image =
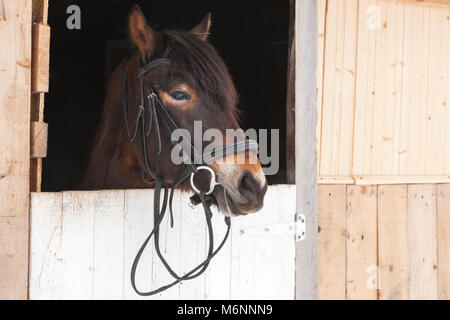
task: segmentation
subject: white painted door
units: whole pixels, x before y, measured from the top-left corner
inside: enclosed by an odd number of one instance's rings
[[[137,251],[153,227],[153,190],[42,193],[32,193],[31,198],[31,248],[30,271],[30,299],[143,299],[133,291],[130,282],[130,269]],[[270,186],[265,201],[265,206],[259,213],[232,219],[232,231],[228,242],[201,277],[181,284],[148,299],[293,299],[295,291],[295,243],[293,235],[261,236],[242,235],[240,231],[244,228],[293,221],[295,214],[295,186]],[[171,229],[166,218],[161,227],[161,249],[176,272],[180,274],[193,268],[204,259],[207,249],[207,232],[202,207],[193,210],[188,207],[188,194],[176,193],[174,201],[175,227]],[[150,245],[142,258],[137,274],[137,283],[141,290],[153,289],[172,281]],[[226,230],[222,215],[215,211],[213,220],[216,244],[221,240]]]

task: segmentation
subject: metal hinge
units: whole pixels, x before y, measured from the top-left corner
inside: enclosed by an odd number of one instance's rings
[[[295,221],[287,223],[278,223],[266,225],[245,228],[241,228],[239,232],[241,236],[273,236],[290,235],[294,235],[296,241],[303,241],[305,238],[306,224],[306,220],[305,215],[301,214],[295,214]]]

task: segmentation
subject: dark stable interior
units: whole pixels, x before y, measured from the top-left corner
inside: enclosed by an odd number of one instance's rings
[[[128,39],[127,18],[129,10],[134,3],[139,4],[150,25],[158,30],[169,29],[179,29],[188,30],[197,25],[208,12],[212,12],[212,26],[210,40],[227,64],[240,96],[240,108],[245,111],[241,125],[244,130],[249,128],[280,129],[280,169],[277,175],[268,177],[269,184],[286,183],[285,146],[285,132],[289,12],[289,0],[237,1],[233,0],[207,1],[166,0],[162,1],[146,0],[113,0],[103,1],[81,0],[59,0],[51,2],[49,9],[49,23],[52,28],[51,39],[50,88],[45,101],[45,121],[49,124],[48,155],[43,161],[42,191],[55,191],[77,189],[86,169],[97,127],[100,121],[107,80],[111,72],[129,53],[132,47]],[[66,27],[67,7],[74,4],[81,8],[81,30],[70,30]]]

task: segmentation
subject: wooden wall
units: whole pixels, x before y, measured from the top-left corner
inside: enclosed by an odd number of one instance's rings
[[[424,184],[422,185],[387,185],[371,186],[341,185],[320,185],[319,190],[319,224],[318,247],[319,273],[319,299],[450,299],[450,184]]]
[[[450,1],[433,1],[413,3],[417,1],[358,0],[319,0],[319,109],[318,144],[320,153],[319,162],[320,183],[354,183],[358,184],[450,182],[450,98]]]
[[[131,288],[130,271],[135,255],[153,227],[153,190],[123,190],[113,191],[42,193],[31,193],[30,299],[141,299]],[[212,261],[206,272],[200,277],[192,281],[187,281],[167,291],[146,299],[293,299],[295,292],[295,243],[293,234],[272,235],[264,234],[264,228],[276,223],[288,223],[293,221],[295,210],[295,186],[270,186],[267,193],[265,206],[259,213],[233,219],[230,237],[222,250]],[[189,195],[176,192],[174,199],[174,229],[170,229],[168,214],[161,226],[161,250],[176,272],[181,273],[191,269],[204,260],[207,250],[207,233],[203,209],[199,207],[193,210],[188,207]],[[148,249],[143,255],[136,275],[139,288],[143,290],[154,289],[173,280],[163,266],[150,244]],[[225,234],[226,227],[221,214],[215,213],[213,219],[215,242],[216,247]],[[250,228],[264,225],[259,235],[241,234],[241,229]]]
[[[30,153],[30,110],[32,42],[32,15],[31,0],[16,0],[12,1],[3,1],[5,9],[0,11],[0,175],[0,299],[27,299],[28,259],[28,228],[29,206],[29,175]]]

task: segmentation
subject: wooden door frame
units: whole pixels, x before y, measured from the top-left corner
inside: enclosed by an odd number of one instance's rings
[[[318,48],[317,44],[318,34],[318,27],[317,0],[295,0],[295,6],[290,10],[295,9],[294,38],[293,36],[294,45],[289,47],[296,52],[290,56],[295,58],[295,75],[293,79],[294,83],[295,105],[295,179],[297,188],[296,203],[296,211],[306,216],[306,234],[305,240],[296,243],[296,299],[317,299],[318,295],[317,260],[317,241],[318,221],[317,208],[318,186],[317,152],[316,147],[317,105],[317,82]]]

